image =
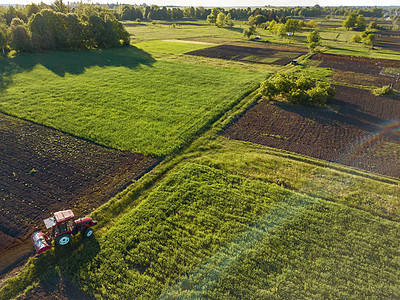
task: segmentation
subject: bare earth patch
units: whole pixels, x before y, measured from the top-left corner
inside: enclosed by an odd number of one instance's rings
[[[42,227],[43,219],[51,216],[53,212],[65,209],[72,209],[77,217],[83,217],[102,204],[157,163],[158,159],[128,152],[122,152],[96,145],[49,128],[8,116],[0,114],[0,164],[0,180],[1,184],[0,193],[0,275],[16,262],[16,256],[25,257],[28,250],[33,251],[33,247],[30,243],[29,236],[37,226]]]
[[[309,52],[307,50],[300,48],[277,46],[272,46],[255,43],[242,43],[238,42],[236,43],[231,43],[203,49],[192,51],[184,54],[189,55],[223,59],[227,60],[244,61],[263,64],[286,65],[294,59]]]
[[[282,103],[263,101],[250,109],[234,124],[227,128],[223,134],[229,138],[247,141],[285,150],[329,161],[336,162],[374,172],[400,178],[400,134],[398,129],[400,114],[400,101],[388,98],[374,96],[368,91],[348,87],[336,86],[336,97],[329,101],[329,108],[313,108]]]

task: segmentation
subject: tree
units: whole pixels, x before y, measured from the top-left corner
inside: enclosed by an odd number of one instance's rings
[[[356,19],[355,30],[360,31],[361,31],[365,30],[366,26],[366,23],[364,18],[363,15],[358,15]]]
[[[356,43],[360,43],[361,41],[361,37],[357,34],[356,34],[352,37],[352,41]]]
[[[26,25],[22,20],[18,18],[14,18],[11,22],[10,28],[11,42],[11,47],[16,50],[18,51],[25,52],[30,52],[32,49],[32,43],[31,38],[28,32]]]
[[[212,8],[211,12],[207,17],[207,22],[213,24],[217,23],[216,22],[217,17],[220,12],[221,11],[217,8]]]
[[[309,44],[308,45],[309,49],[312,51],[319,45],[320,45],[321,38],[319,32],[317,30],[313,30],[307,37],[307,40]]]
[[[62,0],[55,0],[52,6],[52,9],[57,12],[66,13],[68,13],[68,7],[64,4]]]
[[[355,27],[357,18],[355,13],[350,13],[345,21],[344,20],[343,26],[344,28],[349,29],[353,29]]]
[[[231,26],[235,25],[234,24],[231,17],[231,13],[228,13],[225,19],[225,21],[226,25],[231,27]]]
[[[255,25],[255,26],[259,26],[267,21],[267,19],[264,15],[258,14],[259,15],[251,16],[249,17],[248,22],[250,26]]]
[[[6,25],[7,24],[0,23],[0,43],[1,49],[3,54],[5,54],[5,50],[7,46],[9,40],[9,36],[8,29]]]
[[[377,25],[376,21],[371,21],[369,25],[368,29],[372,30],[373,29],[378,29],[378,25]]]
[[[195,11],[194,7],[187,7],[185,8],[184,8],[183,12],[183,16],[187,18],[194,18],[195,16]]]
[[[285,23],[286,31],[292,33],[292,36],[299,28],[299,22],[300,21],[289,18]]]
[[[221,12],[219,12],[216,19],[216,24],[218,27],[222,27],[225,23],[226,16],[225,13]]]
[[[286,35],[287,31],[286,32],[286,27],[285,25],[281,23],[277,23],[273,28],[274,35],[275,34],[281,36],[282,36]]]
[[[249,28],[244,30],[243,32],[243,36],[247,38],[251,38],[251,36],[255,34],[255,28],[254,26],[250,26]]]
[[[375,39],[376,39],[374,34],[371,33],[367,35],[365,39],[365,43],[369,45],[373,45],[374,41],[375,43]]]

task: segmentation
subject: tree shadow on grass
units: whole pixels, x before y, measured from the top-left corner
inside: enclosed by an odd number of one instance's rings
[[[243,28],[233,27],[222,27],[220,28],[226,29],[228,30],[237,32],[242,33],[244,29]]]
[[[12,76],[21,72],[33,70],[37,65],[41,65],[61,77],[64,77],[66,73],[77,75],[84,73],[86,69],[94,66],[103,67],[108,67],[112,66],[123,67],[133,69],[141,65],[151,66],[156,60],[150,54],[142,50],[132,46],[126,46],[126,47],[87,51],[62,51],[39,53],[19,54],[13,58],[0,59],[0,90],[5,88],[12,83]]]

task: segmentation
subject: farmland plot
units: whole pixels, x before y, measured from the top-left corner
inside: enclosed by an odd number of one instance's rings
[[[291,60],[307,53],[306,49],[298,48],[271,46],[265,46],[246,43],[232,43],[208,48],[187,52],[188,55],[200,56],[230,60],[248,61],[255,63],[267,64],[284,65],[292,61]]]
[[[384,68],[400,68],[400,60],[379,59],[375,58],[361,57],[345,55],[336,55],[332,54],[319,53],[311,57],[312,60],[320,61],[319,67],[326,67],[344,71],[375,75],[379,75]]]
[[[236,123],[226,129],[224,135],[231,138],[253,142],[310,156],[329,161],[336,161],[348,165],[361,168],[366,170],[400,178],[400,139],[396,125],[400,116],[400,102],[389,98],[373,96],[369,91],[346,87],[335,86],[337,94],[334,99],[329,100],[330,109],[317,109],[280,103],[271,103],[264,101],[252,108]],[[394,125],[387,124],[393,120]]]
[[[0,170],[0,186],[0,273],[7,267],[9,255],[15,250],[6,250],[11,247],[19,245],[27,239],[28,235],[34,231],[36,226],[42,226],[42,220],[50,216],[54,211],[72,208],[78,217],[86,215],[99,206],[159,161],[154,158],[127,152],[122,152],[105,148],[39,125],[17,119],[0,113]],[[13,253],[14,258],[21,253]]]
[[[381,47],[379,48],[400,52],[400,31],[395,31],[389,30],[387,31],[381,31],[377,32],[376,37],[376,39],[374,43],[374,46]]]
[[[31,62],[39,55],[28,55],[7,61],[10,66],[20,64],[19,71],[9,76],[6,86],[0,92],[0,111],[39,123],[112,148],[157,156],[169,155],[239,100],[266,77],[266,73],[215,68],[211,66],[205,66],[163,61],[155,61],[141,50],[132,47],[117,49],[105,50],[100,53],[84,52],[46,53],[46,59]],[[57,65],[48,66],[53,60]],[[71,61],[75,62],[70,68]]]

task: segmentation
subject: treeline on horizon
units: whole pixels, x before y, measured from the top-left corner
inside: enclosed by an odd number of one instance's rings
[[[81,4],[72,9],[70,7],[63,4],[62,0],[56,0],[51,6],[43,3],[39,4],[32,4],[24,6],[18,6],[0,7],[0,50],[4,55],[7,51],[14,50],[21,52],[31,52],[55,50],[70,50],[104,48],[128,45],[130,41],[130,36],[122,24],[117,19],[112,10],[108,8],[85,4]]]
[[[232,20],[243,20],[262,19],[264,23],[273,21],[284,23],[291,17],[305,18],[327,16],[347,16],[351,14],[363,15],[365,17],[382,18],[385,14],[392,15],[400,13],[400,9],[386,8],[323,7],[316,5],[311,7],[249,8],[233,8],[229,9],[219,8],[189,7],[182,8],[172,7],[121,5],[110,4],[106,5],[74,3],[65,5],[62,0],[56,0],[51,6],[44,3],[36,4],[0,7],[0,47],[3,53],[12,50],[23,52],[74,49],[87,49],[113,47],[130,43],[129,34],[119,21],[164,20],[168,21],[191,19],[206,20],[210,23],[218,25],[215,19],[219,12],[227,16],[228,24],[233,24]]]
[[[206,20],[213,10],[217,9],[227,15],[229,13],[232,19],[241,20],[246,20],[250,17],[258,15],[263,15],[270,21],[274,20],[283,22],[288,17],[317,17],[329,15],[344,16],[353,13],[367,17],[373,17],[378,18],[383,17],[384,13],[391,14],[400,13],[400,8],[396,9],[386,9],[374,7],[369,9],[349,7],[322,7],[318,5],[311,7],[300,7],[262,8],[233,8],[229,9],[221,8],[187,7],[183,8],[175,7],[161,7],[156,5],[148,6],[122,5],[118,6],[114,5],[109,5],[114,11],[115,16],[120,20],[135,20],[139,19],[162,20],[180,20],[185,18],[189,18],[202,20]]]

